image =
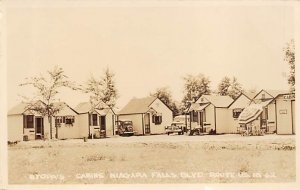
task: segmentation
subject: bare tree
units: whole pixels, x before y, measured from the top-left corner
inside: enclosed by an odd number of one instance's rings
[[[118,97],[116,86],[115,87],[114,73],[109,70],[109,68],[106,68],[103,75],[100,79],[98,79],[93,76],[91,76],[88,80],[85,85],[83,85],[82,89],[85,93],[89,93],[90,95],[90,101],[92,106],[92,110],[99,106],[102,107],[107,106],[111,108],[114,108],[116,104],[116,101]]]
[[[115,77],[114,79],[115,74],[108,68],[106,68],[104,72],[104,74],[101,79],[102,81],[102,87],[103,85],[102,92],[102,98],[101,98],[104,103],[111,108],[114,108],[116,104],[116,101],[118,97],[118,94],[115,83]]]
[[[67,76],[64,73],[63,69],[57,66],[56,65],[53,69],[47,72],[48,76],[42,76],[41,74],[38,76],[27,78],[25,78],[26,82],[19,85],[22,86],[26,86],[28,85],[34,87],[36,90],[36,97],[30,98],[24,96],[24,100],[27,104],[26,109],[31,110],[43,116],[48,116],[48,121],[50,125],[50,139],[52,139],[52,118],[62,109],[62,104],[55,103],[59,100],[56,99],[57,94],[59,94],[59,88],[70,88],[74,90],[78,89],[73,82],[69,81]],[[56,135],[57,133],[57,127],[56,129]]]
[[[103,107],[105,106],[101,99],[102,89],[102,85],[101,81],[97,79],[93,76],[91,76],[86,83],[87,84],[83,87],[83,91],[90,94],[90,101],[92,109],[93,111],[96,107],[97,106]]]

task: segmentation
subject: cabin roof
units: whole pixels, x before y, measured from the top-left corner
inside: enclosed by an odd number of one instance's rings
[[[127,104],[120,110],[118,114],[122,114],[145,113],[149,110],[151,105],[157,98],[156,97],[148,96],[150,97],[140,98],[134,98],[129,101],[128,104]]]
[[[223,107],[225,108],[229,106],[233,101],[233,99],[232,98],[228,96],[212,95],[203,95],[199,98],[203,97],[205,98],[212,104],[216,107]]]

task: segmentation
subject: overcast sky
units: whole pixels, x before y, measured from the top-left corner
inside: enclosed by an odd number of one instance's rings
[[[283,47],[294,35],[294,11],[292,7],[286,6],[209,6],[146,6],[80,7],[35,7],[37,8],[11,6],[7,11],[7,19],[8,107],[10,108],[22,100],[17,94],[31,94],[30,90],[17,86],[27,77],[42,73],[56,65],[61,66],[72,80],[82,84],[91,75],[100,76],[104,68],[108,66],[115,72],[117,87],[120,95],[117,106],[122,107],[133,97],[144,97],[159,87],[169,86],[175,100],[180,101],[183,95],[183,82],[182,77],[188,74],[195,74],[202,73],[210,78],[214,89],[224,76],[236,76],[244,88],[289,89],[283,73],[288,73],[288,67],[283,61]],[[89,101],[87,96],[69,91],[64,91],[60,96],[61,100],[65,101],[73,106],[83,101]]]

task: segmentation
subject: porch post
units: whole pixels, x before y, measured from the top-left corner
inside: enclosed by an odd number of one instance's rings
[[[48,116],[48,121],[50,125],[50,139],[52,139],[52,120],[51,116]]]
[[[58,138],[58,125],[55,125],[56,131],[56,136],[55,134],[57,140]],[[55,119],[54,120],[55,122]],[[61,125],[61,124],[60,123],[60,125]]]
[[[144,126],[144,114],[140,114],[142,115],[142,127],[143,135],[145,135],[144,129],[145,131]]]
[[[291,99],[291,105],[290,103],[291,107],[291,113],[290,111],[291,115],[292,131],[292,134],[294,134],[294,126],[293,119],[294,121],[293,114],[293,107],[292,103],[293,105],[292,101],[293,102]]]
[[[215,128],[215,134],[217,134],[216,128],[217,124],[216,113],[216,107],[214,107],[214,114]]]
[[[275,122],[276,134],[278,134],[277,129],[277,103],[275,99]]]
[[[191,126],[193,125],[191,125],[193,117],[192,116],[192,112],[189,112],[190,120],[190,129],[191,131]]]

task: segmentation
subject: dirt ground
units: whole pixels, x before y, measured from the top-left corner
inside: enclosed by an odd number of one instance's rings
[[[283,182],[294,182],[296,178],[295,136],[270,135],[253,137],[245,137],[233,135],[189,136],[183,135],[163,135],[124,137],[115,137],[103,139],[90,139],[86,143],[81,139],[21,142],[15,145],[9,145],[8,152],[9,184],[75,184],[79,183],[94,184],[131,183],[206,183]]]

